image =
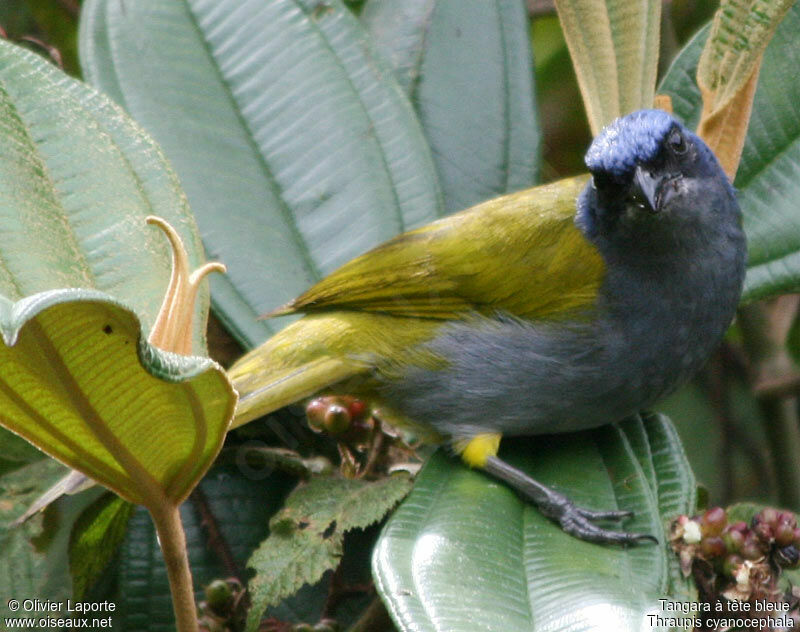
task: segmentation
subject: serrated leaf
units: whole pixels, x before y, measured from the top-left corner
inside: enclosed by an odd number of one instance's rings
[[[694,501],[694,481],[674,432],[666,418],[655,416],[578,434],[507,440],[500,455],[538,479],[565,493],[582,506],[600,509],[630,509],[636,516],[623,525],[626,530],[657,534],[662,545],[621,548],[584,542],[567,535],[506,487],[438,452],[418,476],[413,491],[391,517],[382,534],[372,559],[376,585],[400,631],[544,630],[559,631],[660,629],[647,616],[661,611],[658,600],[674,592],[686,596],[685,582],[674,588],[673,555],[665,543],[666,510],[687,513]]]
[[[253,347],[282,325],[279,321],[256,321],[256,317],[292,298],[338,265],[406,228],[425,223],[440,215],[440,195],[430,152],[411,107],[355,17],[337,0],[183,0],[172,2],[145,0],[129,3],[106,0],[85,2],[81,36],[81,62],[89,80],[121,97],[125,108],[155,135],[179,173],[199,222],[208,251],[228,266],[228,277],[213,280],[215,309],[235,337]]]
[[[300,486],[289,496],[284,507],[270,522],[271,534],[254,553],[247,565],[257,572],[248,586],[253,605],[248,615],[247,629],[251,632],[257,629],[262,615],[267,607],[278,604],[283,598],[294,593],[306,583],[314,584],[326,571],[337,567],[342,554],[343,535],[347,530],[363,528],[379,520],[409,492],[411,482],[405,474],[397,474],[377,481],[366,481],[358,479],[316,478]]]
[[[97,580],[118,550],[125,535],[128,523],[136,507],[113,494],[104,494],[83,511],[72,529],[69,547],[70,571],[73,582],[73,594],[76,600],[83,600],[87,591]]]
[[[658,62],[661,3],[656,0],[633,2],[626,0],[611,0],[602,3],[591,0],[556,0],[556,7],[573,63],[593,136],[616,117],[638,109],[652,107]]]
[[[735,182],[744,217],[744,226],[748,240],[748,269],[744,291],[744,300],[752,300],[800,290],[800,214],[797,201],[800,197],[800,85],[795,71],[800,63],[800,43],[796,36],[800,29],[800,5],[795,4],[782,21],[764,54],[749,127]],[[697,125],[702,107],[699,90],[694,81],[695,70],[708,32],[707,28],[697,34],[675,60],[661,84],[660,91],[671,95],[675,113],[690,125]]]
[[[411,99],[432,149],[445,197],[445,208],[449,211],[463,209],[496,196],[531,186],[536,183],[540,157],[540,134],[534,92],[529,25],[523,1],[517,0],[417,0],[403,3],[392,0],[369,0],[363,7],[361,18],[380,50],[392,64],[399,81]]]

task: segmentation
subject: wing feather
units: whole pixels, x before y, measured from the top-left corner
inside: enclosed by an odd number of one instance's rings
[[[344,265],[300,296],[271,314],[308,313],[335,310],[353,310],[432,319],[458,319],[475,312],[489,314],[501,310],[520,317],[532,319],[554,318],[587,307],[595,300],[604,270],[602,258],[573,223],[576,200],[586,181],[586,176],[568,179],[494,199],[397,237]]]

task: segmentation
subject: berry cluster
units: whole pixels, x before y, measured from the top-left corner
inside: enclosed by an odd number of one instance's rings
[[[312,399],[306,406],[306,415],[310,427],[316,431],[325,431],[333,435],[339,435],[346,432],[354,425],[362,425],[370,413],[364,401],[350,396],[323,396]]]
[[[741,520],[729,524],[726,510],[715,506],[693,521],[684,516],[677,522],[682,529],[682,540],[688,544],[697,544],[695,555],[701,557],[714,565],[716,569],[732,579],[745,560],[754,561],[765,560],[780,567],[795,567],[800,559],[800,529],[795,515],[791,512],[767,508],[756,514],[749,525]]]
[[[729,521],[728,513],[720,507],[715,507],[696,517],[681,516],[673,523],[670,540],[673,548],[679,556],[683,573],[687,576],[692,576],[702,602],[737,601],[771,603],[789,603],[794,617],[800,592],[788,590],[779,582],[783,569],[797,567],[800,560],[800,531],[795,514],[771,508],[765,508],[754,515],[749,523],[742,521]]]

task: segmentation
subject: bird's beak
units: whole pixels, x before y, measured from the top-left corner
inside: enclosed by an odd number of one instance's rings
[[[660,210],[659,205],[659,199],[658,191],[661,178],[655,176],[648,170],[641,166],[637,166],[634,174],[632,186],[632,198],[641,206],[647,206],[651,212],[657,212]]]

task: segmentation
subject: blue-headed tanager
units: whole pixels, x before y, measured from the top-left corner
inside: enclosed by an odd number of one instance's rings
[[[735,193],[712,151],[694,134],[662,110],[641,110],[615,120],[594,139],[584,159],[591,176],[572,178],[497,198],[397,237],[342,266],[274,314],[307,314],[238,361],[229,372],[240,395],[235,425],[320,393],[352,395],[370,402],[379,417],[399,426],[410,426],[429,440],[448,442],[469,463],[510,484],[572,535],[592,541],[630,543],[652,536],[605,529],[593,523],[596,519],[625,517],[628,513],[586,511],[498,458],[499,437],[575,431],[614,422],[640,411],[683,383],[702,365],[732,320],[741,292],[745,271],[746,243]]]

